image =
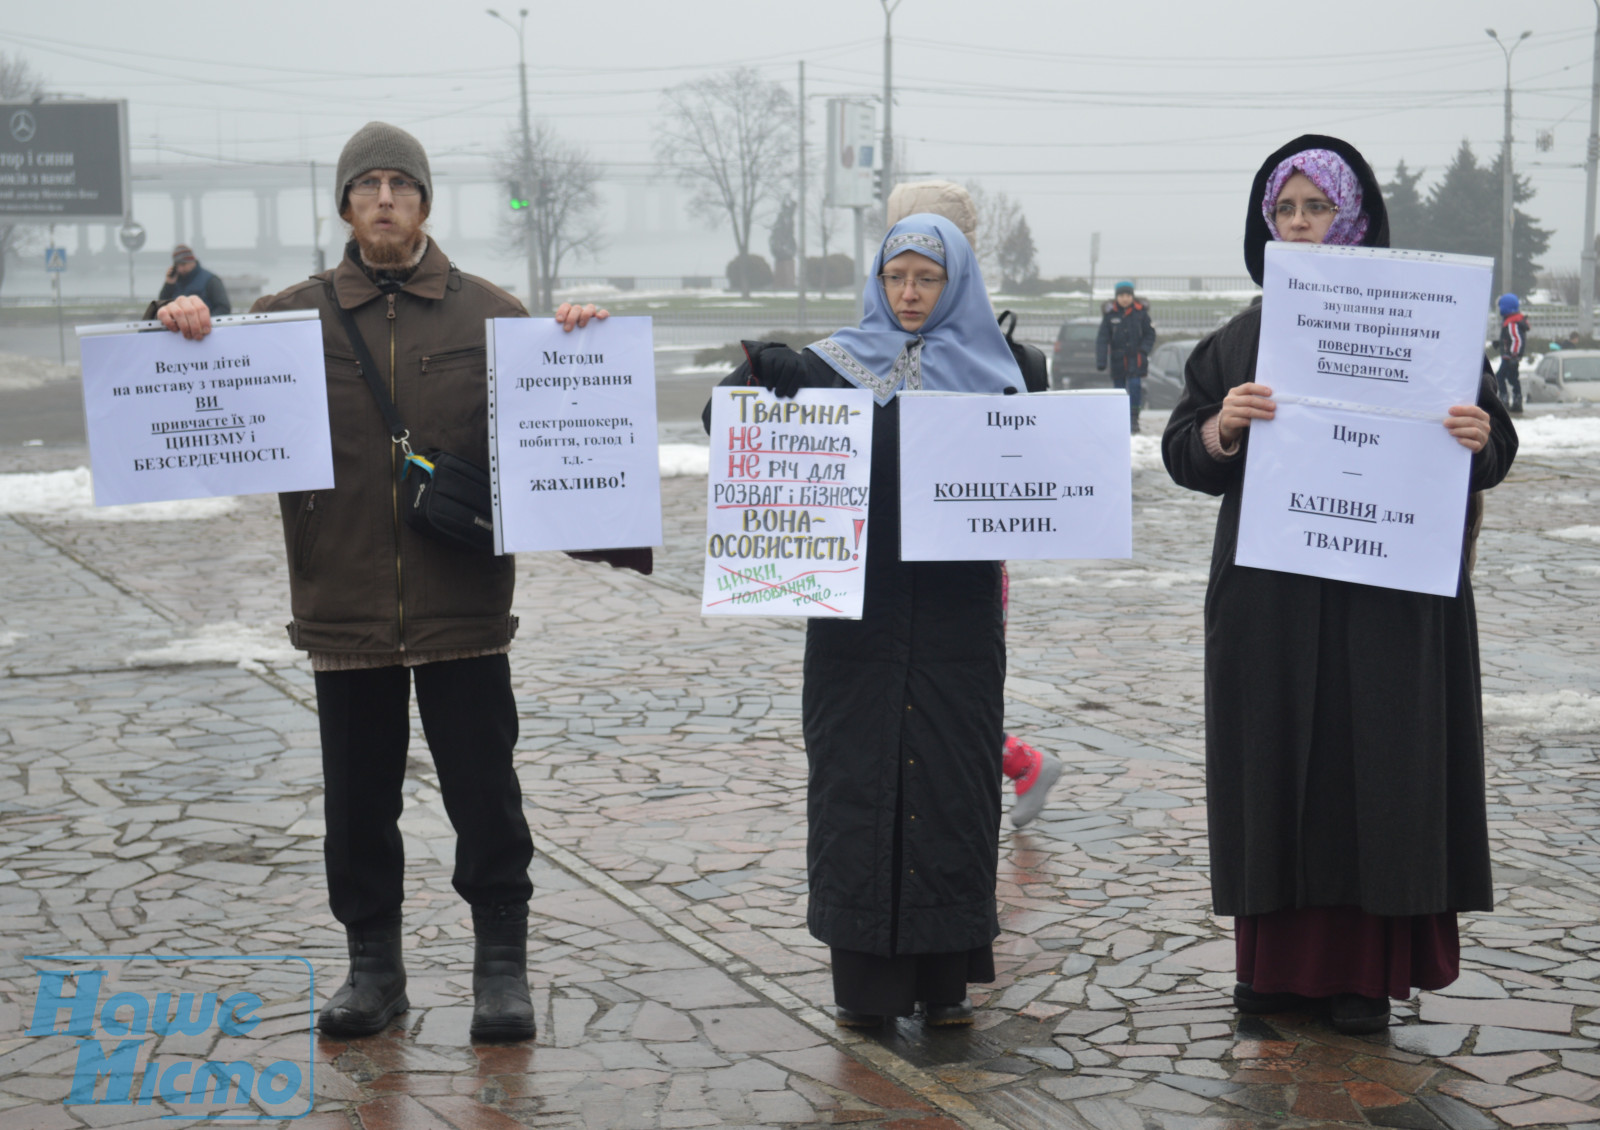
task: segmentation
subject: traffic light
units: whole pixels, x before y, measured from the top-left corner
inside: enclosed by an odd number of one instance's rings
[[[509,203],[511,210],[515,211],[531,207],[531,201],[522,196],[520,183],[516,182],[509,183],[510,198]]]

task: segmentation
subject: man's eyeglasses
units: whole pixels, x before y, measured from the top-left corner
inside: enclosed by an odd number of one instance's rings
[[[397,176],[388,178],[387,183],[392,195],[396,197],[420,195],[421,191],[420,182],[409,178]],[[384,178],[371,176],[361,178],[350,183],[349,190],[351,194],[365,196],[378,195],[385,183]]]
[[[926,276],[909,276],[901,274],[885,274],[877,276],[888,291],[900,290],[909,282],[918,292],[928,292],[940,290],[948,281],[946,277]]]
[[[1339,213],[1339,207],[1325,200],[1310,200],[1298,206],[1293,202],[1285,201],[1277,203],[1274,211],[1278,222],[1289,221],[1294,219],[1298,211],[1303,211],[1308,218],[1315,220]]]

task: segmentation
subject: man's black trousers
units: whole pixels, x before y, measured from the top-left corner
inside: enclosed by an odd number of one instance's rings
[[[425,664],[315,673],[325,782],[325,859],[333,914],[345,927],[364,928],[399,920],[403,900],[404,858],[399,827],[409,734],[410,685],[414,673],[420,718],[439,779],[444,805],[457,837],[453,887],[471,905],[526,904],[533,890],[527,873],[533,849],[512,757],[519,727],[506,655],[494,655]]]

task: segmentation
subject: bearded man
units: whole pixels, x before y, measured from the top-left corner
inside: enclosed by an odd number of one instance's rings
[[[471,907],[475,937],[473,1038],[515,1040],[536,1035],[525,969],[532,845],[512,756],[519,729],[507,655],[518,621],[512,614],[513,558],[480,555],[422,536],[402,521],[399,479],[403,454],[391,437],[339,313],[349,311],[416,450],[436,448],[488,467],[485,318],[528,316],[512,295],[457,268],[426,233],[433,193],[428,159],[419,141],[396,126],[373,121],[350,138],[337,162],[337,210],[353,234],[339,266],[255,303],[252,313],[316,308],[322,317],[335,488],[279,496],[289,565],[294,645],[309,652],[315,679],[325,780],[326,863],[332,912],[347,931],[350,974],[319,1015],[319,1029],[340,1038],[378,1033],[409,1007],[402,958],[403,848],[399,827],[408,740],[411,683],[448,816],[457,834],[453,886]],[[163,323],[190,338],[204,337],[211,323],[199,298],[180,298],[159,312]],[[605,312],[563,305],[556,313],[568,331]]]

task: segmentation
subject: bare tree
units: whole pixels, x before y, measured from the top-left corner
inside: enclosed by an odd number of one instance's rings
[[[510,154],[497,162],[497,174],[516,185],[531,209],[532,224],[520,217],[506,217],[502,222],[502,233],[511,247],[525,255],[529,238],[533,240],[540,278],[539,293],[530,296],[530,312],[537,313],[554,309],[553,291],[558,283],[562,261],[570,256],[595,255],[602,247],[599,219],[598,169],[585,151],[561,138],[547,122],[538,122],[531,132],[531,147],[526,164],[522,159],[523,139],[519,127],[508,132],[505,150]]]
[[[1025,223],[1020,205],[1003,192],[989,194],[979,182],[970,182],[965,186],[973,199],[978,218],[975,251],[987,284],[999,284],[1002,274],[1001,254],[1008,241],[1012,240],[1019,224]]]
[[[31,99],[42,93],[44,82],[22,56],[0,52],[0,100],[18,101]],[[35,229],[12,223],[0,223],[0,286],[3,286],[7,259],[13,254],[22,250],[26,237],[35,233]]]
[[[656,147],[657,159],[694,190],[689,210],[715,223],[724,218],[730,223],[741,261],[748,255],[756,226],[790,190],[796,143],[792,94],[782,85],[762,79],[753,68],[738,68],[719,75],[689,81],[666,90],[663,97],[663,119]],[[748,272],[744,275],[742,291],[748,297]]]

